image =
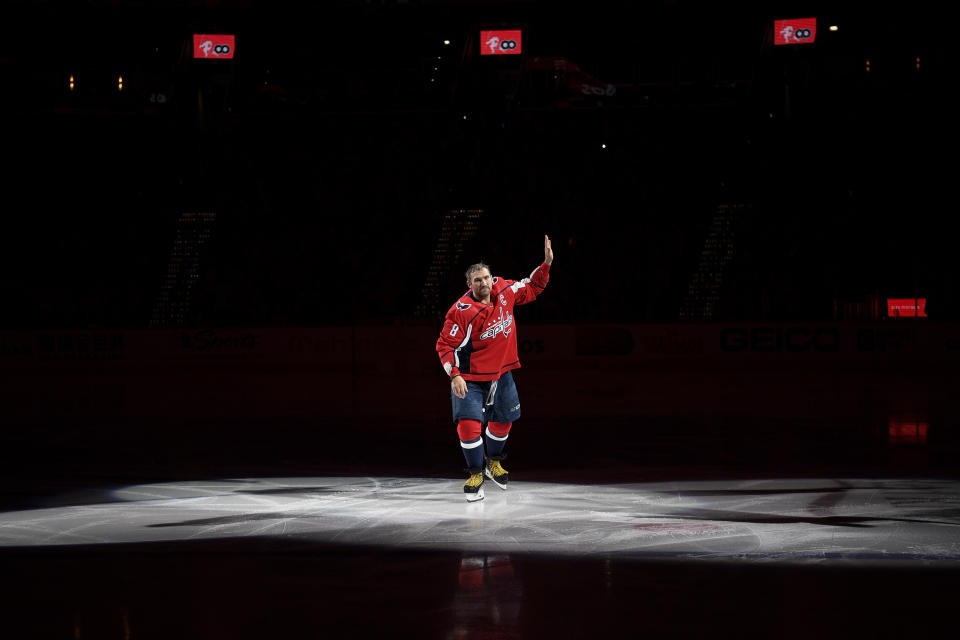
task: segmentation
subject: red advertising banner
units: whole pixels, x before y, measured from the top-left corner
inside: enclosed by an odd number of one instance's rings
[[[926,310],[926,298],[909,298],[905,299],[887,299],[887,315],[892,318],[899,317],[927,317]]]
[[[774,45],[780,45],[807,44],[815,42],[816,36],[816,18],[805,18],[803,19],[777,20],[774,23]]]
[[[927,437],[929,426],[929,422],[916,419],[902,418],[891,416],[888,420],[888,439],[891,444],[925,444],[927,441]]]
[[[231,59],[234,57],[235,45],[235,35],[228,35],[194,34],[193,41],[194,59]]]
[[[524,408],[540,418],[712,415],[792,416],[797,419],[850,418],[873,421],[878,410],[886,411],[891,442],[922,442],[931,406],[953,406],[951,376],[960,369],[960,323],[886,320],[874,323],[713,323],[617,325],[524,324],[517,345],[523,368],[514,372],[522,388]],[[275,419],[311,420],[333,416],[355,426],[397,419],[397,407],[409,407],[403,418],[448,425],[450,418],[449,382],[432,347],[438,329],[430,322],[407,325],[279,328],[267,327],[124,329],[0,330],[0,407],[0,426],[95,418],[180,419],[185,421]],[[384,379],[403,379],[404,385],[386,385],[371,403],[368,390]],[[863,397],[885,398],[879,410],[864,402]],[[558,388],[564,392],[564,403],[555,401]]]
[[[481,55],[509,55],[520,54],[522,51],[521,40],[522,30],[490,30],[490,31],[480,31],[480,37]]]

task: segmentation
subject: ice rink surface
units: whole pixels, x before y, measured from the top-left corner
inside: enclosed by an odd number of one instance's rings
[[[306,477],[186,481],[119,487],[114,490],[62,498],[68,505],[0,513],[0,547],[100,545],[244,538],[288,538],[326,544],[348,544],[398,549],[487,553],[526,553],[572,556],[775,563],[908,563],[927,566],[960,563],[960,481],[930,478],[816,478],[601,484],[514,482],[505,491],[486,481],[484,501],[469,503],[462,498],[460,479],[382,477]]]
[[[829,426],[817,430],[785,421],[755,426],[670,420],[659,423],[605,425],[575,457],[569,454],[583,424],[531,425],[511,441],[510,483],[506,492],[487,481],[484,501],[469,503],[463,498],[460,451],[446,424],[356,430],[325,448],[316,425],[163,426],[150,441],[140,428],[32,431],[28,439],[9,449],[0,495],[0,637],[40,639],[311,638],[521,639],[674,637],[695,638],[898,638],[950,636],[955,625],[955,596],[960,579],[960,478],[953,438],[904,447],[873,439],[873,432]]]

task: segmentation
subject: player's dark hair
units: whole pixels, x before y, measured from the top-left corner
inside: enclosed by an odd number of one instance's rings
[[[467,268],[465,275],[467,282],[471,282],[471,277],[474,272],[484,269],[486,269],[492,273],[489,266],[483,262],[478,263],[474,264]]]

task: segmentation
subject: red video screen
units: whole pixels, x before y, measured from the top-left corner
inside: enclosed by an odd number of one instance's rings
[[[522,30],[490,30],[490,31],[480,31],[480,39],[481,55],[513,55],[522,53],[521,40]]]
[[[193,39],[194,59],[231,59],[234,57],[235,45],[235,35],[230,35],[194,34]]]
[[[808,44],[815,42],[816,36],[816,18],[804,18],[802,19],[778,20],[774,21],[774,45],[780,45]]]
[[[909,298],[905,299],[887,299],[887,314],[889,318],[904,317],[927,317],[926,308],[926,298]]]
[[[908,443],[917,444],[925,444],[927,440],[929,425],[926,421],[890,417],[888,423],[888,437],[890,444],[904,444]]]

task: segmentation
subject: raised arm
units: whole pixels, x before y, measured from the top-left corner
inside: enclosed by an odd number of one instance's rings
[[[546,234],[544,237],[544,260],[542,264],[532,271],[529,277],[523,279],[512,283],[511,287],[516,294],[516,304],[520,305],[532,302],[543,290],[546,286],[549,280],[549,270],[554,258],[551,241]]]

